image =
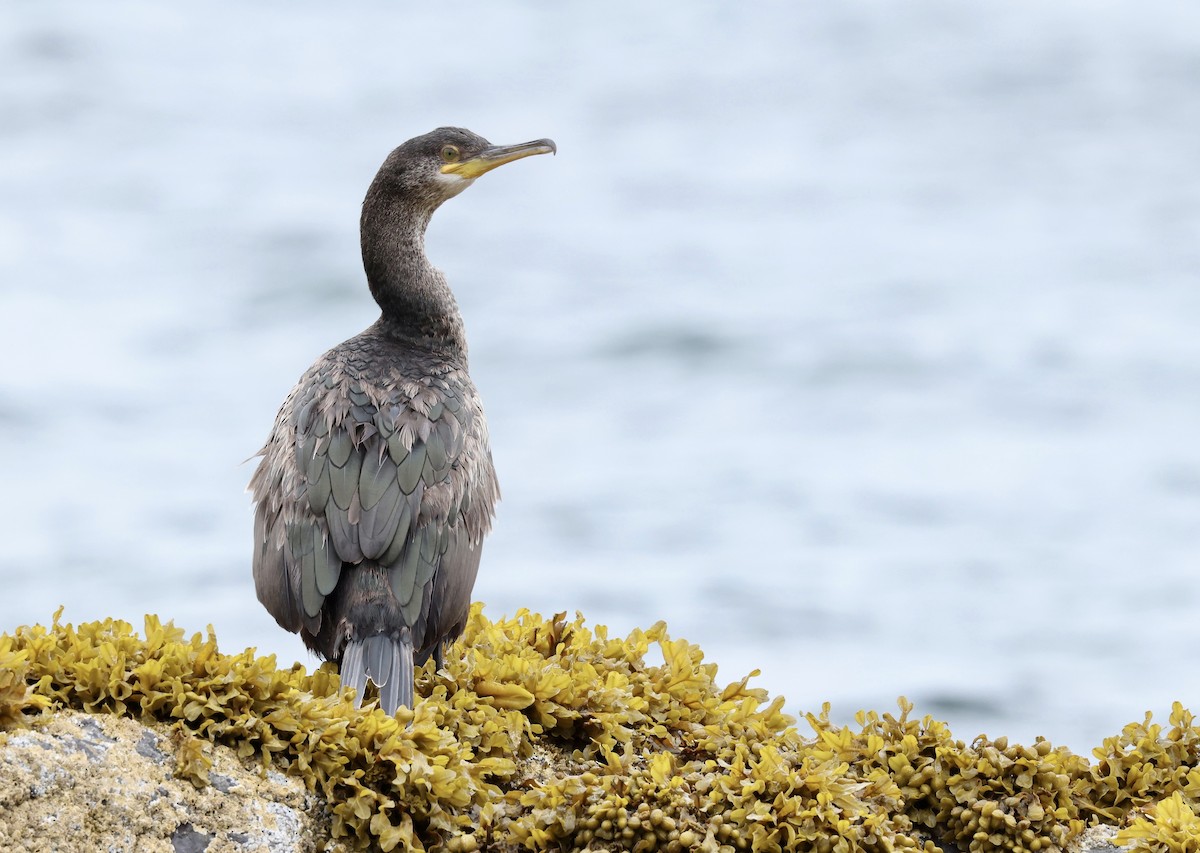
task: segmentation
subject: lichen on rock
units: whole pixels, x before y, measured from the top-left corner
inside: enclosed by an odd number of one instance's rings
[[[1041,739],[1029,747],[981,737],[966,745],[935,719],[911,717],[912,706],[902,699],[899,714],[860,713],[853,727],[833,724],[827,707],[804,718],[812,734],[803,735],[781,705],[745,678],[721,686],[697,646],[670,637],[661,623],[619,639],[561,614],[549,619],[523,611],[511,619],[487,620],[477,607],[444,670],[420,672],[416,707],[388,718],[370,703],[359,709],[340,691],[335,668],[277,667],[274,657],[220,653],[212,633],[191,636],[147,616],[142,637],[119,621],[27,627],[0,638],[0,720],[7,728],[54,718],[54,709],[71,709],[172,726],[172,777],[199,792],[216,785],[215,760],[226,754],[257,772],[278,771],[299,779],[327,808],[327,849],[435,850],[792,851],[1057,851],[1079,846],[1089,826],[1143,827],[1154,804],[1177,796],[1167,813],[1183,819],[1200,794],[1196,731],[1190,713],[1176,705],[1167,732],[1147,719],[1095,750],[1096,764]]]

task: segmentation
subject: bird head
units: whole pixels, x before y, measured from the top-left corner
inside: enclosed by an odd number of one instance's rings
[[[412,201],[432,209],[461,192],[483,174],[509,162],[536,154],[557,153],[553,140],[543,139],[512,145],[493,145],[482,137],[463,128],[443,127],[407,141],[393,151],[384,163],[376,180],[382,179],[393,192],[398,192]]]

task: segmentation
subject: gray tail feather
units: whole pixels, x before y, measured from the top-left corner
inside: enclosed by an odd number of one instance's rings
[[[412,643],[407,637],[395,638],[381,634],[374,634],[363,639],[352,639],[347,643],[340,666],[342,687],[353,687],[356,691],[355,707],[361,707],[367,680],[374,682],[378,689],[380,708],[392,716],[400,706],[412,708],[414,700],[414,667]]]
[[[360,707],[364,697],[367,675],[364,667],[363,652],[363,644],[358,641],[350,641],[345,648],[339,666],[341,685],[343,689],[352,688],[356,691],[355,707]]]

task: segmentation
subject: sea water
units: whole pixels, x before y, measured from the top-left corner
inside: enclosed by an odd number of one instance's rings
[[[146,2],[5,4],[0,14],[0,629],[47,619],[61,603],[69,621],[156,613],[194,631],[213,623],[223,646],[311,660],[256,602],[250,575],[251,507],[243,489],[281,399],[314,357],[374,321],[356,242],[360,198],[384,155],[403,140],[443,124],[463,125],[505,144],[549,135],[561,152],[493,172],[434,217],[428,252],[456,287],[505,495],[474,592],[490,614],[578,612],[618,633],[666,620],[673,634],[700,644],[728,682],[752,671],[798,715],[829,701],[839,721],[863,707],[889,711],[902,693],[962,736],[1046,737],[1084,753],[1127,723],[1179,699],[1200,710],[1200,580],[1200,6],[1170,2],[964,5],[950,0],[838,3],[496,4],[475,8],[383,3],[168,6]]]

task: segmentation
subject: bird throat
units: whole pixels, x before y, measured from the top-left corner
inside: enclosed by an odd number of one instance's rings
[[[430,263],[425,253],[424,234],[434,210],[407,204],[405,198],[373,196],[368,194],[361,219],[361,244],[364,267],[371,292],[382,311],[380,327],[387,335],[405,343],[460,359],[465,367],[466,355],[465,333],[457,303],[443,273]]]

